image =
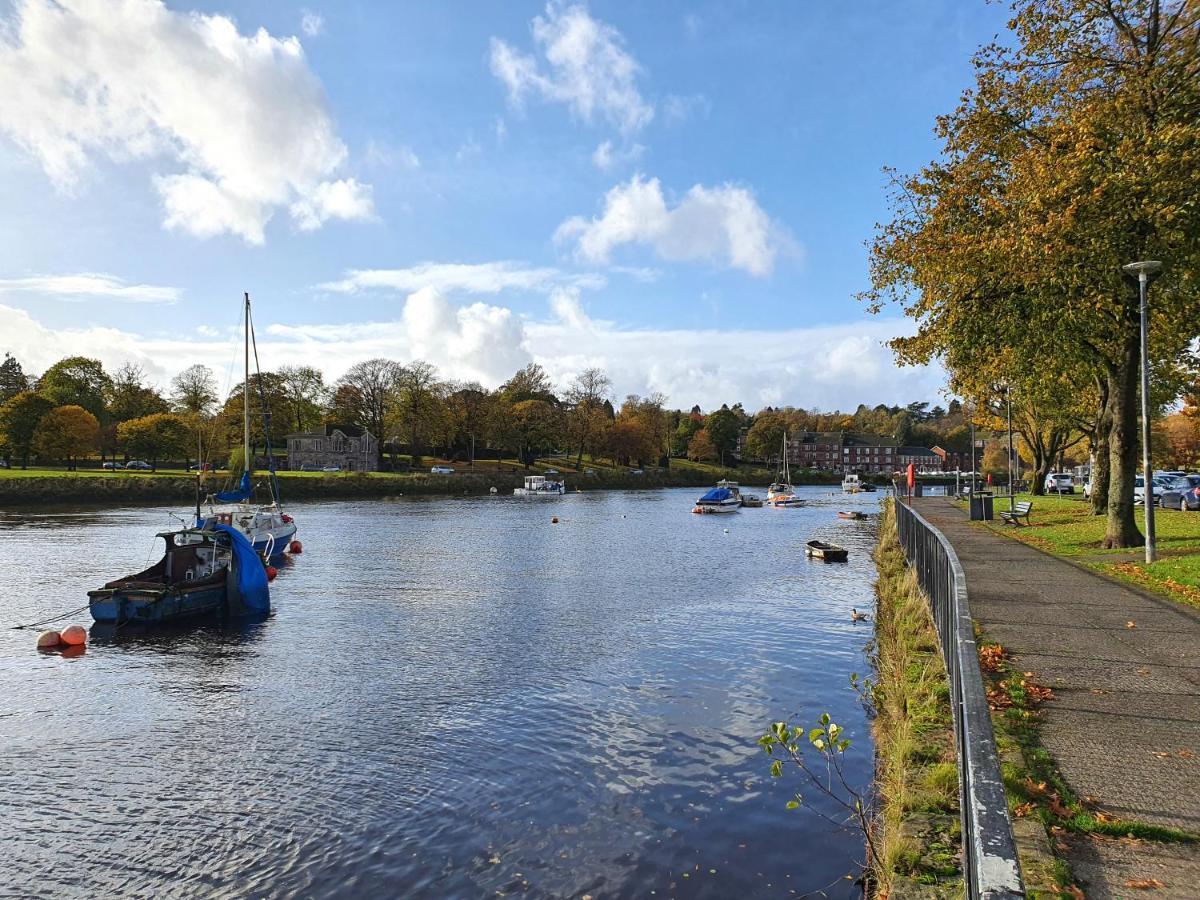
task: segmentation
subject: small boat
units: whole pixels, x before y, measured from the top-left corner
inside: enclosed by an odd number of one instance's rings
[[[764,504],[762,499],[755,495],[742,495],[742,506],[750,508],[761,508]]]
[[[836,514],[839,518],[851,520],[862,520],[866,518],[866,514],[860,511],[855,510],[853,511],[840,511]]]
[[[774,507],[795,507],[803,504],[795,495],[794,489],[790,482],[790,476],[788,456],[788,439],[786,431],[783,436],[781,469],[777,474],[776,481],[769,486],[767,493],[767,503]]]
[[[525,484],[523,488],[516,488],[513,492],[514,496],[531,497],[556,497],[564,495],[566,491],[564,482],[549,480],[543,475],[525,476]]]
[[[710,490],[698,499],[692,512],[700,514],[721,513],[729,513],[736,512],[742,504],[739,486],[734,482],[723,480],[716,487]]]
[[[846,561],[848,557],[848,550],[839,546],[816,540],[809,540],[804,547],[807,556],[821,559],[825,561]]]
[[[856,493],[864,490],[864,484],[860,479],[859,475],[851,473],[845,476],[842,483],[842,491],[849,493]]]
[[[130,623],[158,624],[194,618],[233,618],[268,615],[271,610],[267,573],[262,559],[239,529],[219,524],[208,528],[192,528],[158,534],[167,543],[164,557],[150,569],[106,583],[102,588],[88,592],[89,610],[95,622],[119,625]]]

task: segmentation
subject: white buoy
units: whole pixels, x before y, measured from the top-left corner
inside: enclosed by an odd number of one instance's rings
[[[723,532],[727,534],[729,533],[729,529],[727,528],[725,528],[724,530],[723,528]]]
[[[490,493],[494,495],[498,493],[497,487],[493,486],[490,489]]]

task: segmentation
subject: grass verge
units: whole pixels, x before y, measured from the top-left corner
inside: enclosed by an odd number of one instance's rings
[[[878,570],[875,651],[877,678],[872,694],[876,710],[873,726],[876,751],[879,847],[884,871],[875,873],[879,896],[961,897],[964,888],[959,861],[961,834],[958,806],[958,778],[949,695],[949,685],[928,603],[899,546],[892,503],[885,500],[875,557]]]

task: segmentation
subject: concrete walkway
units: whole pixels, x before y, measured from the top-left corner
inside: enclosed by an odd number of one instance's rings
[[[972,615],[983,628],[987,639],[1001,643],[1012,654],[1015,668],[1033,672],[1037,682],[1053,689],[1056,699],[1045,704],[1042,740],[1068,784],[1078,796],[1095,798],[1103,810],[1120,817],[1200,832],[1200,612],[1113,582],[968,521],[965,512],[944,497],[917,500],[917,509],[951,541],[965,570]],[[1068,858],[1087,897],[1200,897],[1200,846],[1159,844],[1141,841],[1070,837]],[[1158,878],[1166,887],[1149,891],[1132,890],[1125,882]]]

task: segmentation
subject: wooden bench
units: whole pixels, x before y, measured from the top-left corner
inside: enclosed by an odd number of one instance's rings
[[[1032,502],[1021,502],[1016,504],[1012,511],[1002,510],[1000,514],[1003,521],[1011,525],[1020,526],[1021,524],[1020,520],[1024,517],[1026,524],[1030,523],[1030,515],[1032,507]]]

